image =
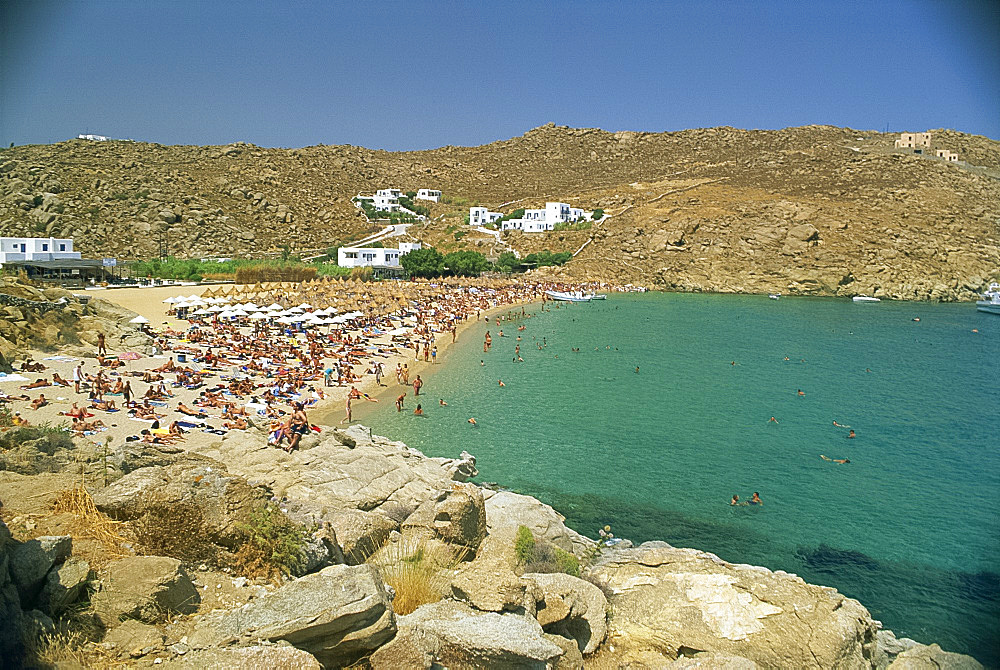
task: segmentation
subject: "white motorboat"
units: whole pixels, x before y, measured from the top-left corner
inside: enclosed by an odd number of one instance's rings
[[[592,300],[606,300],[607,298],[606,294],[595,294],[592,296]]]
[[[767,295],[769,296],[768,297],[773,300],[779,300],[782,294],[778,293],[771,293]]]
[[[996,314],[1000,315],[1000,284],[993,282],[990,285],[988,290],[982,294],[983,300],[977,301],[977,311]]]
[[[859,296],[855,296],[852,298],[853,302],[858,303],[871,303],[880,302],[880,299],[873,297],[861,295]]]
[[[580,291],[570,292],[565,292],[548,290],[544,292],[554,300],[572,302],[590,302],[594,297],[594,293],[584,293]]]

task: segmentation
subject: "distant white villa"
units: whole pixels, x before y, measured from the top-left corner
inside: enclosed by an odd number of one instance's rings
[[[399,257],[422,247],[420,242],[410,243],[401,242],[398,248],[342,247],[338,249],[338,266],[343,267],[400,267]]]
[[[401,189],[392,188],[378,189],[373,196],[358,195],[353,199],[356,208],[363,208],[365,201],[369,202],[375,210],[387,212],[406,212],[420,219],[426,218],[402,206],[398,200],[405,195]],[[441,190],[421,189],[417,194],[416,198],[435,201],[439,201],[441,197]]]
[[[73,251],[73,240],[61,238],[38,238],[0,237],[0,266],[7,262],[22,261],[47,261],[72,259],[77,260],[81,259],[81,253]]]
[[[76,139],[79,139],[95,141],[108,141],[112,138],[105,136],[90,134],[82,134],[78,135]]]
[[[469,225],[482,226],[492,223],[501,218],[504,214],[497,212],[491,212],[485,207],[471,207]]]
[[[543,232],[553,230],[556,224],[573,222],[581,220],[590,220],[592,213],[579,208],[572,207],[568,204],[559,202],[547,202],[544,209],[525,209],[522,217],[515,219],[509,219],[501,222],[501,230],[518,230],[524,232]],[[502,213],[490,212],[484,207],[471,207],[470,212],[470,225],[484,225],[494,222],[503,217]]]

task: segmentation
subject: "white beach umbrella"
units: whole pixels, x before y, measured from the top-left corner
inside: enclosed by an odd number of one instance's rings
[[[206,309],[200,309],[193,313],[195,315],[201,316],[206,315],[211,315],[209,314],[213,313]]]
[[[142,315],[138,315],[129,321],[129,323],[138,324],[148,324],[149,320]]]
[[[200,296],[194,295],[190,295],[185,298],[186,300],[191,301],[196,301],[200,300]]]
[[[313,306],[306,302],[302,302],[298,307],[306,310],[313,308],[311,307]]]
[[[268,315],[262,312],[255,312],[249,316],[249,319],[254,320],[262,320],[270,318]]]
[[[289,309],[288,312],[295,313],[300,313],[306,310],[300,306],[296,306]]]
[[[249,311],[258,311],[264,309],[261,307],[252,302],[248,302],[243,308]]]
[[[162,303],[173,304],[177,302],[177,299],[173,297],[168,297],[162,301]]]
[[[302,322],[306,320],[306,317],[303,315],[294,315],[286,317],[292,322]]]
[[[221,318],[231,318],[233,313],[228,310],[224,310],[224,311],[218,313],[218,317]]]
[[[266,308],[269,310],[273,310],[278,311],[283,309],[284,308],[280,305],[276,303],[273,303]]]
[[[293,323],[292,317],[284,316],[277,319],[278,324],[279,323],[285,324],[287,325]]]

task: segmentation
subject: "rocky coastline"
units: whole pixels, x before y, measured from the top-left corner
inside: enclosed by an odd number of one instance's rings
[[[975,659],[893,636],[862,605],[828,587],[812,585],[792,574],[724,561],[712,554],[659,542],[606,544],[572,531],[558,512],[533,497],[480,487],[468,481],[478,474],[473,455],[435,459],[356,424],[345,430],[330,428],[304,439],[301,451],[290,454],[268,447],[263,432],[234,433],[190,449],[130,442],[92,450],[79,446],[58,451],[48,472],[0,472],[0,657],[8,662],[40,651],[51,659],[51,641],[71,635],[66,622],[90,622],[63,652],[139,667],[269,666],[274,667],[366,667],[695,668],[980,668]],[[269,506],[303,530],[300,560],[291,574],[275,580],[249,579],[226,568],[249,518]],[[164,510],[186,510],[198,518],[185,526],[177,516],[160,521],[172,524],[181,542],[162,541],[156,555],[141,540]],[[400,579],[399,567],[429,566],[430,596],[413,607],[411,581]],[[72,489],[84,488],[97,510],[88,516],[59,504]],[[128,541],[112,552],[99,548],[99,519]],[[455,560],[432,562],[429,557],[445,552]]]

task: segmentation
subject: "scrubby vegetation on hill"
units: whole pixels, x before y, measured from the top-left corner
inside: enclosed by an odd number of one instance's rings
[[[844,294],[871,292],[902,298],[970,298],[1000,266],[1000,142],[946,130],[931,130],[935,145],[960,152],[962,165],[893,150],[895,135],[826,126],[750,131],[725,127],[664,133],[610,132],[547,125],[514,138],[477,147],[448,147],[418,152],[384,152],[349,146],[266,149],[240,143],[219,147],[166,146],[142,143],[69,141],[53,145],[16,147],[0,154],[0,234],[67,236],[88,256],[150,257],[164,244],[177,257],[313,254],[379,230],[382,224],[354,206],[353,197],[385,187],[443,189],[442,202],[415,204],[430,219],[412,225],[410,233],[443,252],[474,250],[493,258],[514,248],[522,255],[543,251],[579,253],[565,268],[567,275],[613,278],[673,289]],[[607,218],[590,226],[566,226],[546,234],[503,233],[501,239],[468,230],[460,223],[473,202],[504,212],[543,205],[549,199],[604,212]]]

